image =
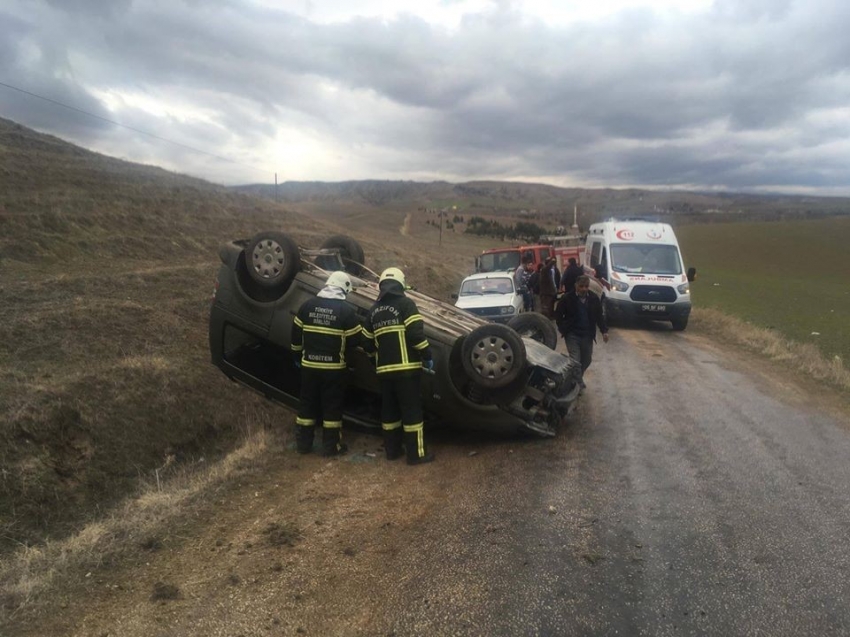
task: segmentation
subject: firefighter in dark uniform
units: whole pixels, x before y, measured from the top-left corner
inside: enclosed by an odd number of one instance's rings
[[[422,369],[434,370],[430,346],[425,336],[424,321],[414,301],[405,295],[405,276],[399,268],[387,268],[380,277],[378,298],[371,308],[363,330],[367,351],[376,358],[376,371],[380,380],[382,399],[381,418],[387,460],[395,460],[403,455],[402,445],[406,451],[408,464],[420,464],[432,461],[435,457],[426,450],[424,435],[424,420],[420,390]]]
[[[342,441],[342,417],[344,397],[347,381],[346,354],[360,343],[362,330],[353,307],[346,303],[345,299],[352,286],[350,278],[345,272],[337,271],[329,276],[323,289],[313,298],[302,304],[293,322],[291,336],[291,350],[301,356],[294,363],[301,368],[300,408],[296,420],[296,448],[299,453],[308,453],[312,450],[315,427],[320,417],[322,425],[322,450],[324,456],[335,456],[345,452],[348,448]]]

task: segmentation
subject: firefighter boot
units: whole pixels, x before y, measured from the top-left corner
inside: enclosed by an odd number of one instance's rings
[[[402,430],[400,426],[392,429],[384,429],[383,433],[385,450],[386,454],[386,459],[390,461],[395,460],[403,456],[404,452],[402,443],[403,442]]]
[[[422,464],[430,462],[434,460],[434,454],[427,452],[424,439],[423,423],[416,425],[404,427],[404,439],[407,456],[407,465],[413,465]]]
[[[295,431],[296,451],[300,454],[306,454],[312,451],[314,436],[314,425],[296,424]]]
[[[340,455],[344,454],[348,449],[347,445],[342,442],[342,433],[341,422],[338,426],[334,426],[330,427],[326,426],[323,427],[322,438],[323,456],[328,457]]]

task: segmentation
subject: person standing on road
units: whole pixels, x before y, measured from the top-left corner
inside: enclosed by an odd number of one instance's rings
[[[602,335],[603,342],[608,343],[608,329],[599,297],[589,292],[590,280],[588,276],[582,275],[577,278],[574,290],[562,296],[555,311],[556,324],[565,341],[570,357],[581,365],[581,376],[580,387],[585,389],[584,373],[591,364],[597,326]]]
[[[424,321],[414,301],[405,295],[405,276],[400,269],[392,267],[383,271],[379,280],[379,294],[367,317],[364,329],[367,351],[375,357],[376,372],[380,380],[382,400],[381,419],[387,460],[395,460],[403,455],[402,445],[406,451],[407,463],[411,465],[422,464],[434,460],[434,454],[427,451],[424,436],[424,419],[421,394],[422,369],[433,370],[434,364],[429,343],[425,336]]]
[[[562,286],[565,293],[572,292],[575,286],[576,279],[584,274],[584,269],[578,265],[576,260],[573,256],[568,259],[568,266],[565,270],[562,279]]]
[[[335,456],[345,452],[348,448],[342,441],[342,412],[347,379],[346,354],[360,343],[362,329],[353,307],[344,300],[353,286],[346,272],[336,271],[329,276],[324,287],[316,296],[302,304],[293,322],[291,334],[291,351],[299,355],[294,364],[301,369],[300,406],[296,420],[296,451],[302,454],[312,451],[316,423],[322,418],[322,450],[324,456]]]
[[[540,304],[540,310],[543,315],[550,319],[554,318],[554,307],[557,294],[557,285],[555,279],[555,269],[556,259],[550,256],[546,261],[544,266],[540,272],[539,284]]]
[[[514,280],[517,291],[522,295],[523,299],[524,311],[533,311],[533,297],[531,292],[528,287],[528,281],[532,273],[532,262],[530,258],[523,258],[521,263],[514,273]]]
[[[539,304],[539,298],[540,290],[539,285],[540,277],[540,273],[543,268],[543,264],[538,263],[536,268],[530,275],[527,280],[527,287],[532,296],[532,301],[535,312]]]

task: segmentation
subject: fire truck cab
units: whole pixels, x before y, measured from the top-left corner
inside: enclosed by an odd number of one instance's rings
[[[489,249],[484,251],[475,259],[475,272],[516,271],[523,259],[530,259],[535,268],[538,263],[544,263],[549,257],[554,255],[553,246],[541,244],[529,245]]]

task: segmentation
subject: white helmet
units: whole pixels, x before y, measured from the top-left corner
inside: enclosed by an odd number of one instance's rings
[[[326,282],[326,286],[334,286],[342,289],[345,294],[348,294],[352,288],[352,284],[348,275],[342,271],[336,271],[331,273]]]
[[[384,270],[380,276],[379,282],[382,282],[386,280],[393,280],[398,281],[405,288],[405,275],[399,268],[391,267]]]

